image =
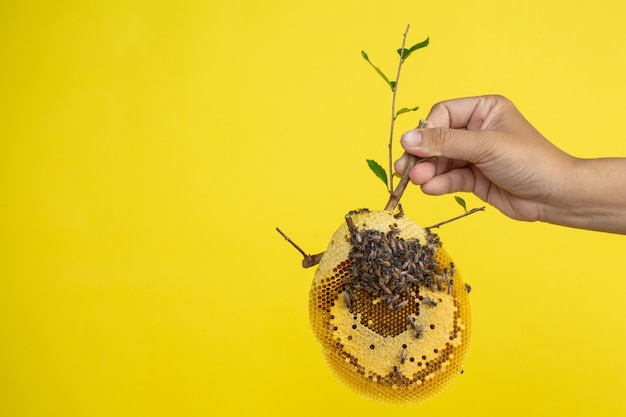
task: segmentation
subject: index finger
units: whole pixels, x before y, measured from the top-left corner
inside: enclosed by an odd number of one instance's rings
[[[435,127],[474,130],[484,129],[488,123],[491,112],[497,105],[500,100],[507,100],[502,97],[495,95],[468,97],[443,101],[438,103],[433,106],[427,118],[428,123],[427,127]]]

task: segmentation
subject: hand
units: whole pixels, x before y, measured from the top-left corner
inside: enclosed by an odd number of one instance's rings
[[[508,99],[500,96],[482,96],[445,101],[434,106],[427,119],[427,128],[410,131],[403,135],[401,143],[407,153],[431,158],[415,165],[409,173],[411,181],[421,186],[424,193],[434,195],[457,192],[472,192],[513,219],[532,221],[538,220],[577,227],[626,233],[626,159],[621,158],[590,160],[582,160],[569,155],[552,144],[531,125]],[[405,154],[395,164],[396,171],[402,175],[409,156]],[[616,169],[618,174],[614,182],[609,183],[612,189],[607,189],[603,176],[614,174]],[[594,190],[583,189],[588,186],[601,188]],[[620,198],[615,198],[616,190],[621,192]]]

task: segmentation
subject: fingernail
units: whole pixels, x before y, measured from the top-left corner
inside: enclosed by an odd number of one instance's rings
[[[419,146],[421,144],[422,140],[422,136],[420,132],[414,130],[410,130],[412,131],[405,132],[402,137],[402,141],[405,146],[410,148]]]

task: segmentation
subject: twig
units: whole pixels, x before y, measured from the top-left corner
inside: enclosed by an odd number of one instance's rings
[[[352,235],[357,234],[358,232],[358,230],[355,225],[353,220],[349,214],[345,216],[345,218],[348,228]]]
[[[396,207],[400,200],[408,184],[409,178],[409,172],[414,167],[412,166],[429,158],[421,158],[414,155],[409,155],[409,159],[403,175],[397,187],[393,190],[387,203],[384,210],[392,210]],[[426,127],[427,121],[421,119],[417,129]]]
[[[302,265],[304,268],[308,268],[318,264],[320,262],[324,252],[312,255],[306,253],[294,242],[284,233],[276,226],[276,230],[295,248],[303,255]]]
[[[485,206],[480,207],[472,209],[463,214],[447,220],[425,228],[425,229],[429,229],[438,228],[441,226],[451,222],[465,217],[476,212],[485,210]]]
[[[410,27],[410,23],[406,29],[403,38],[400,54],[400,59],[399,61],[396,79],[394,83],[393,92],[391,111],[391,117],[390,136],[388,148],[389,148],[389,172],[390,176],[389,181],[389,194],[393,193],[394,189],[393,184],[393,165],[392,161],[393,159],[392,147],[393,143],[393,137],[396,115],[395,117],[395,112],[396,96],[401,70],[404,59],[403,57],[404,55],[405,45],[408,33]]]

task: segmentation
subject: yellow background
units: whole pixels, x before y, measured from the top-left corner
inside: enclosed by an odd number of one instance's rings
[[[626,156],[626,7],[623,1],[369,1],[179,2],[178,1],[3,1],[0,13],[0,416],[102,416],[349,415],[622,415],[626,412],[626,237],[509,220],[493,208],[442,228],[440,236],[472,290],[474,329],[472,350],[463,373],[445,393],[425,404],[410,408],[387,407],[362,399],[337,382],[326,367],[308,324],[308,292],[314,271],[300,268],[300,256],[273,230],[278,225],[309,252],[321,252],[348,210],[361,207],[382,208],[386,200],[384,186],[368,171],[365,158],[385,162],[391,92],[360,56],[361,49],[392,77],[404,27],[410,22],[409,44],[431,37],[431,45],[408,59],[400,82],[398,104],[422,109],[398,120],[398,133],[413,127],[435,102],[449,98],[490,93],[508,95],[537,128],[564,150],[582,157]],[[424,226],[460,213],[451,196],[428,197],[412,186],[403,198],[406,214]],[[482,204],[476,197],[464,195],[471,208]]]

